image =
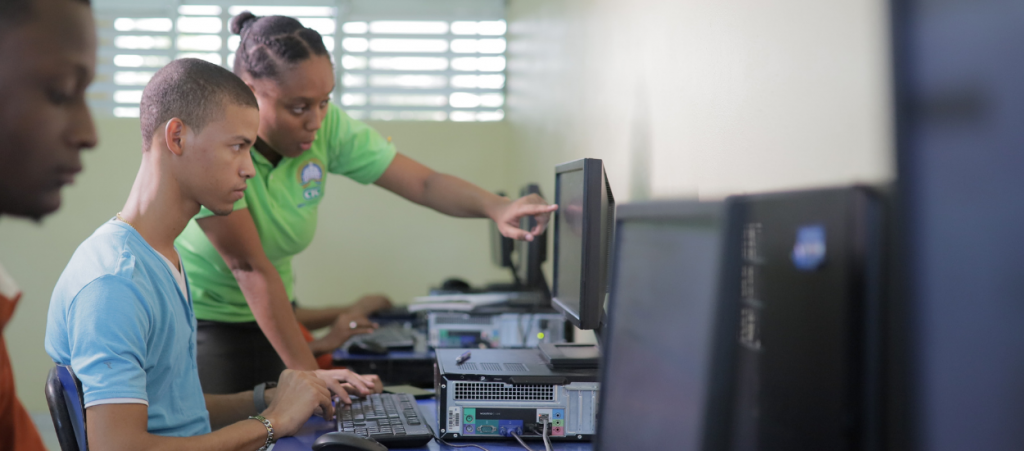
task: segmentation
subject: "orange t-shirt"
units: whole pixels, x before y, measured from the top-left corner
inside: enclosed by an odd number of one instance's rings
[[[30,417],[16,396],[13,372],[3,337],[0,333],[0,451],[46,451],[44,444]],[[1,332],[13,315],[17,303],[21,296],[13,282],[0,265],[0,332]]]
[[[316,357],[318,364],[321,369],[327,369],[344,368],[334,366],[331,353],[327,353]],[[315,341],[315,339],[311,333],[303,324],[299,323],[300,329],[307,343]]]

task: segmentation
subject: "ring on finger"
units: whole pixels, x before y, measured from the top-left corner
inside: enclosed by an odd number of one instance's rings
[[[358,323],[355,321],[351,321],[349,324],[350,329],[355,329],[358,327]]]

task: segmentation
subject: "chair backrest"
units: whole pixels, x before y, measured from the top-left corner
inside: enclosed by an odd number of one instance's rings
[[[45,388],[45,394],[60,446],[62,451],[88,451],[86,436],[84,404],[82,394],[81,383],[75,375],[70,367],[58,364],[49,372]]]

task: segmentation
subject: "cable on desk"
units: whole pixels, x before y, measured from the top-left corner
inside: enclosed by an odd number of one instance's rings
[[[512,436],[528,451],[535,451],[534,449],[529,446],[521,439],[519,435],[514,432],[512,432]]]
[[[461,448],[472,448],[474,447],[485,451],[489,451],[488,449],[476,444],[466,444],[462,445],[452,444],[445,441],[436,436],[433,438],[440,443],[450,447]]]

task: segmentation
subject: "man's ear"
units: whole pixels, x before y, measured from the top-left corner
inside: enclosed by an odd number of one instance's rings
[[[168,148],[171,152],[178,156],[182,155],[185,133],[185,126],[182,120],[176,117],[171,119],[166,123],[164,133],[164,138]]]

